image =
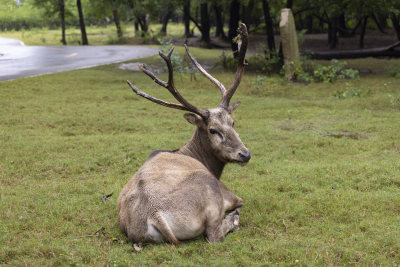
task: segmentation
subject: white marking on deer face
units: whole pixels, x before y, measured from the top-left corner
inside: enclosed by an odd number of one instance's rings
[[[200,116],[193,114],[185,114],[185,118],[191,123],[197,125],[201,130],[202,134],[207,136],[208,144],[214,155],[220,160],[227,163],[230,162],[244,164],[248,163],[251,157],[250,152],[242,142],[238,134],[234,128],[234,122],[230,115],[230,113],[239,105],[235,103],[233,108],[229,109],[229,111],[223,108],[219,107],[209,110],[209,116],[206,122]]]

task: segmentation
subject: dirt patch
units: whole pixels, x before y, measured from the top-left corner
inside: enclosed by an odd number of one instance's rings
[[[288,120],[286,120],[276,127],[277,128],[283,131],[307,131],[315,129],[314,124],[311,122],[299,122]]]
[[[368,136],[364,134],[358,132],[348,131],[343,131],[341,132],[328,133],[324,135],[324,136],[336,138],[347,138],[355,140],[364,139],[368,138]]]

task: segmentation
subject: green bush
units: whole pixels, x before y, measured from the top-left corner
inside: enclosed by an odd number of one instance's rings
[[[289,70],[291,71],[290,76],[294,78],[292,79],[299,82],[304,82],[309,83],[315,81],[310,73],[312,73],[313,69],[311,68],[307,71],[306,65],[308,65],[307,60],[302,60],[298,65],[294,62],[290,62]],[[288,67],[287,65],[284,65],[281,70],[280,72],[281,76],[286,76],[286,72]]]
[[[341,62],[335,59],[331,60],[330,65],[322,65],[311,61],[306,58],[302,58],[301,62],[296,66],[292,67],[293,73],[292,75],[296,81],[305,82],[318,82],[331,83],[337,80],[344,79],[359,79],[359,74],[358,70],[352,69],[346,69],[347,64],[345,61]],[[280,74],[285,75],[285,67],[283,67]]]
[[[278,52],[270,53],[267,50],[265,55],[255,54],[257,55],[251,55],[246,58],[247,63],[246,70],[268,74],[277,73],[281,70],[282,65],[279,57]],[[236,70],[237,66],[237,60],[230,55],[228,55],[223,51],[216,65],[220,65],[226,70]]]
[[[349,98],[356,97],[368,96],[371,94],[371,90],[367,87],[363,88],[359,88],[350,84],[351,83],[346,82],[345,85],[346,89],[344,90],[337,90],[335,94],[334,95],[335,98],[341,100]]]
[[[335,59],[331,60],[330,65],[324,65],[313,62],[306,57],[302,57],[300,63],[296,66],[291,66],[293,71],[292,75],[296,81],[309,83],[312,82],[318,82],[331,83],[337,80],[346,79],[359,79],[359,72],[358,70],[346,68],[347,62],[343,61],[339,61]],[[265,50],[265,46],[259,46],[257,49],[265,52],[264,55],[256,54],[250,56],[246,59],[248,63],[247,70],[268,74],[275,73],[280,73],[283,77],[285,74],[285,66],[282,67],[282,64],[278,52],[271,53],[267,50]],[[237,60],[231,56],[226,54],[224,50],[221,55],[217,64],[221,65],[225,70],[235,70],[237,66]]]
[[[176,73],[184,73],[189,71],[190,69],[187,61],[176,51],[174,51],[171,56],[171,63],[175,74]],[[160,44],[160,49],[163,53],[167,55],[173,45],[172,39],[167,38],[163,37],[158,37],[157,40]],[[164,61],[161,57],[160,59],[164,67],[164,71],[167,71],[167,67]]]
[[[359,74],[358,70],[350,69],[346,69],[344,68],[348,65],[346,61],[341,62],[335,59],[331,60],[330,65],[326,66],[314,63],[313,65],[314,69],[313,74],[315,80],[320,82],[329,83],[336,81],[334,80],[345,79],[355,79],[359,78]]]

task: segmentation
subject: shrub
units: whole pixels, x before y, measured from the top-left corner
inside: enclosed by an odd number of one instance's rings
[[[314,68],[313,75],[316,80],[316,81],[328,83],[334,82],[335,80],[348,78],[349,79],[355,79],[359,78],[359,74],[358,70],[350,69],[345,69],[345,68],[347,64],[345,61],[341,62],[335,59],[331,60],[330,65],[326,66],[314,63],[313,66]]]
[[[341,100],[349,98],[356,97],[368,96],[371,94],[371,90],[367,87],[363,88],[359,88],[350,84],[351,83],[346,82],[345,84],[346,90],[343,91],[338,89],[334,95],[335,98]]]
[[[184,58],[181,56],[175,51],[171,56],[171,62],[174,72],[181,73],[188,72],[189,68],[187,62],[185,62]],[[173,44],[172,39],[170,39],[162,37],[158,37],[157,40],[160,44],[160,49],[164,54],[168,54],[168,53],[171,48]],[[167,65],[166,67],[164,61],[161,57],[160,59],[164,67],[163,67],[166,72],[167,70]]]
[[[335,59],[331,60],[329,65],[323,65],[313,62],[306,57],[302,57],[298,65],[291,68],[293,71],[292,75],[296,81],[311,83],[309,82],[318,82],[331,83],[337,80],[344,79],[359,79],[359,71],[354,69],[346,68],[348,62],[342,61],[342,62]],[[282,67],[282,63],[277,51],[272,53],[265,49],[265,46],[260,46],[256,49],[266,52],[262,55],[258,54],[250,56],[246,59],[248,63],[247,69],[251,71],[261,72],[266,74],[279,73],[283,76],[285,75],[285,66]],[[235,70],[237,65],[237,60],[232,57],[227,55],[224,50],[221,55],[217,64],[221,65],[224,69]]]
[[[359,74],[358,70],[352,69],[346,69],[347,64],[345,61],[341,62],[335,59],[331,60],[330,65],[324,65],[318,64],[307,59],[308,58],[303,57],[298,65],[292,68],[293,72],[292,76],[293,76],[296,81],[305,82],[318,82],[331,83],[337,80],[344,79],[359,79]],[[283,76],[285,73],[285,67],[280,71]]]
[[[271,53],[266,49],[265,55],[255,54],[257,55],[252,55],[246,58],[247,63],[248,61],[248,66],[245,68],[250,71],[260,72],[268,74],[274,73],[278,73],[281,69],[281,62],[279,57],[278,52]],[[237,60],[230,55],[223,51],[216,65],[220,65],[226,70],[236,70],[237,66]]]

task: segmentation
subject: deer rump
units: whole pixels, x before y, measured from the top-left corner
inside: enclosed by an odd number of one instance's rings
[[[140,66],[141,70],[158,84],[168,90],[180,104],[170,103],[153,97],[140,90],[127,80],[129,85],[136,94],[156,103],[172,108],[189,111],[184,117],[190,123],[196,126],[196,131],[187,144],[174,151],[154,151],[143,165],[121,191],[118,202],[120,228],[132,242],[153,242],[157,243],[167,241],[174,244],[178,244],[182,241],[192,239],[204,234],[209,242],[218,242],[223,240],[226,234],[238,228],[239,224],[239,211],[244,201],[232,193],[219,179],[226,164],[231,162],[245,165],[250,159],[250,153],[240,139],[234,128],[234,122],[230,116],[240,103],[228,104],[239,84],[243,73],[248,39],[247,27],[242,23],[238,29],[240,35],[239,42],[238,65],[234,80],[228,89],[203,69],[185,46],[188,55],[198,70],[220,89],[222,98],[218,107],[211,109],[202,109],[192,105],[180,95],[173,82],[173,71],[171,60],[172,48],[168,54],[159,53],[166,63],[168,68],[168,82],[162,81],[144,66]]]
[[[238,210],[234,211],[225,217],[225,213],[243,205],[243,200],[227,189],[225,185],[209,172],[203,164],[191,157],[167,152],[161,152],[149,158],[120,193],[119,206],[120,212],[119,216],[120,226],[129,239],[135,242],[162,242],[166,240],[176,245],[181,241],[195,238],[205,233],[210,242],[221,241],[227,233],[237,228],[239,224]]]

